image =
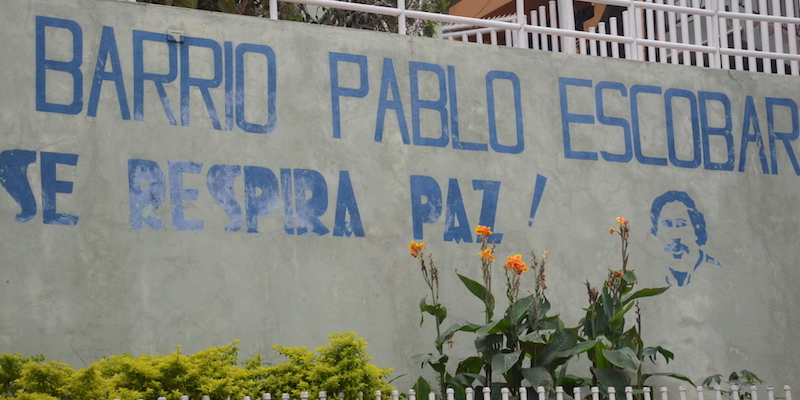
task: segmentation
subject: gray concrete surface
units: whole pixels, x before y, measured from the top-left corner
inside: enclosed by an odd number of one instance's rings
[[[459,43],[202,12],[162,6],[91,0],[0,2],[0,184],[0,352],[42,354],[78,367],[111,353],[168,353],[181,344],[186,353],[239,340],[243,356],[262,351],[273,362],[272,344],[321,346],[330,332],[351,330],[368,339],[375,364],[409,374],[395,383],[403,389],[420,372],[411,355],[432,351],[433,326],[419,327],[418,300],[427,293],[417,263],[407,254],[409,240],[425,241],[442,273],[442,301],[450,308],[449,320],[480,320],[482,307],[458,282],[454,271],[480,279],[474,226],[487,221],[502,235],[497,257],[549,248],[548,295],[568,325],[576,325],[587,300],[583,281],[602,282],[608,268],[618,268],[618,239],[606,232],[618,215],[631,220],[631,263],[643,287],[674,284],[662,297],[641,301],[644,339],[648,345],[662,345],[677,354],[670,366],[648,368],[682,373],[695,378],[747,368],[774,385],[797,384],[799,316],[797,250],[798,143],[797,78],[583,57]],[[682,241],[690,253],[665,252],[669,237],[651,234],[652,203],[664,193],[676,200],[674,191],[686,192],[704,218],[707,239],[700,247],[685,208],[666,205],[688,222]],[[467,354],[473,337],[457,335],[451,350],[456,358]],[[502,299],[502,262],[496,263],[495,290]]]

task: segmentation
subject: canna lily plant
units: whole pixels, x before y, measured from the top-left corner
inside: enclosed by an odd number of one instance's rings
[[[411,255],[419,259],[425,281],[430,290],[433,303],[427,303],[427,295],[420,304],[421,313],[435,316],[437,337],[435,341],[436,353],[417,355],[416,360],[433,368],[439,379],[438,397],[444,399],[446,387],[454,388],[457,398],[464,398],[465,388],[478,385],[492,388],[492,395],[500,394],[500,387],[508,387],[513,397],[521,386],[544,387],[549,397],[554,399],[556,386],[562,386],[569,394],[574,387],[590,384],[599,385],[604,391],[613,386],[621,391],[626,385],[641,388],[647,378],[658,374],[691,382],[688,378],[671,373],[643,374],[642,363],[646,359],[654,360],[659,354],[669,361],[675,356],[663,347],[644,347],[640,333],[642,328],[638,299],[662,294],[668,287],[635,290],[636,276],[628,266],[629,222],[621,216],[609,232],[620,236],[622,265],[620,270],[610,270],[606,280],[600,290],[586,282],[589,300],[584,316],[577,327],[567,328],[558,315],[550,315],[551,305],[546,295],[545,267],[548,255],[547,249],[538,258],[535,252],[530,253],[530,260],[527,264],[520,253],[507,257],[503,267],[506,279],[506,296],[508,304],[501,317],[495,317],[496,304],[492,289],[492,270],[496,256],[496,243],[488,244],[492,227],[478,226],[475,231],[480,240],[480,250],[477,254],[481,264],[482,283],[461,274],[455,273],[466,289],[483,303],[483,321],[455,323],[442,330],[446,312],[438,297],[438,271],[434,266],[432,257],[424,258],[425,244],[411,242]],[[474,333],[475,354],[460,361],[453,372],[447,370],[448,356],[444,354],[444,344],[451,340],[456,332]],[[566,373],[571,360],[585,354],[591,362],[589,373],[583,377]],[[421,377],[415,386],[418,396],[425,396],[431,386]],[[630,328],[625,318],[627,313],[635,308],[636,324]]]

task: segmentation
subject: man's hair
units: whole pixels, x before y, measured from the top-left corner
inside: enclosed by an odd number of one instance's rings
[[[651,209],[651,220],[652,224],[651,233],[657,237],[661,212],[665,205],[672,202],[682,202],[687,208],[688,214],[697,239],[696,244],[702,246],[707,242],[706,223],[703,214],[697,209],[693,200],[686,192],[680,191],[668,191],[654,199]]]

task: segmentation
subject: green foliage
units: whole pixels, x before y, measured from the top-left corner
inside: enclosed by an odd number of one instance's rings
[[[222,347],[212,347],[188,356],[182,354],[180,348],[168,355],[141,355],[137,357],[129,354],[115,355],[100,360],[83,369],[76,370],[65,364],[52,361],[44,363],[44,356],[32,357],[6,354],[0,355],[0,400],[13,399],[42,400],[74,400],[113,399],[130,400],[165,397],[169,400],[177,400],[184,394],[195,400],[207,394],[212,400],[243,397],[260,398],[262,393],[269,392],[274,394],[291,393],[297,399],[301,391],[338,393],[343,392],[351,398],[356,398],[359,391],[370,393],[375,390],[389,391],[393,389],[385,380],[392,369],[381,369],[370,363],[365,340],[351,332],[330,334],[328,345],[318,348],[319,356],[304,347],[274,347],[276,352],[286,357],[287,361],[271,366],[265,366],[259,354],[239,365],[236,342]]]
[[[393,371],[389,368],[381,369],[374,365],[367,362],[371,360],[366,351],[368,345],[363,338],[356,338],[355,334],[351,332],[335,333],[329,336],[329,345],[316,349],[320,354],[318,366],[312,370],[312,377],[314,382],[318,382],[320,388],[330,393],[344,393],[346,399],[357,399],[360,392],[370,394],[377,390],[387,393],[393,389],[384,379]]]
[[[732,399],[740,399],[751,400],[753,397],[749,390],[751,387],[765,383],[757,375],[750,371],[744,369],[739,371],[733,371],[729,376],[727,380],[723,380],[722,374],[716,374],[708,377],[703,381],[702,386],[707,389],[713,390],[716,386],[721,388],[721,393],[725,396]],[[739,394],[734,396],[734,385]],[[722,389],[723,384],[729,387],[726,389]]]
[[[5,353],[0,356],[0,396],[9,396],[14,395],[16,388],[13,382],[22,377],[22,369],[24,365],[31,362],[35,363],[43,361],[45,357],[41,355],[33,357],[25,357],[20,354],[11,354]]]
[[[639,299],[656,296],[666,291],[669,287],[636,289],[636,275],[628,266],[628,221],[617,217],[618,227],[608,231],[619,235],[621,242],[621,270],[611,270],[599,291],[587,281],[589,304],[578,327],[567,327],[558,315],[550,315],[551,305],[545,293],[545,270],[547,251],[538,259],[532,251],[529,265],[523,262],[520,255],[510,256],[505,264],[507,308],[500,319],[495,317],[495,298],[492,293],[491,274],[495,245],[488,246],[491,228],[480,226],[475,231],[481,238],[481,264],[483,283],[460,274],[456,274],[467,290],[483,303],[483,324],[467,323],[454,324],[442,333],[439,327],[446,316],[441,310],[446,310],[438,301],[438,285],[432,305],[423,298],[420,311],[437,317],[437,337],[435,343],[439,352],[417,356],[417,360],[432,367],[440,377],[440,396],[444,397],[444,386],[454,387],[457,396],[466,386],[508,387],[514,395],[521,386],[544,387],[549,397],[553,399],[556,386],[562,386],[568,394],[576,386],[597,385],[604,391],[613,386],[620,392],[628,385],[640,389],[651,376],[665,376],[682,380],[694,385],[687,377],[672,373],[643,374],[642,369],[643,361],[663,357],[668,363],[675,355],[661,346],[645,347],[641,335],[641,317],[638,305]],[[452,374],[446,367],[447,357],[440,346],[457,332],[474,333],[475,355],[462,360]],[[584,354],[592,364],[584,377],[567,374],[570,361]],[[522,273],[534,276],[531,294],[519,298]],[[429,384],[420,377],[414,390],[429,390]],[[426,270],[426,260],[420,258],[426,283],[433,288]],[[637,315],[633,324],[626,318],[631,311]],[[416,257],[413,246],[425,246],[412,242],[412,254]],[[429,255],[427,265],[433,266],[433,260]],[[502,375],[503,382],[492,381]]]
[[[335,8],[311,7],[301,4],[279,2],[278,7],[279,19],[323,25],[346,27],[385,32],[398,32],[398,17]],[[136,0],[141,2],[162,4],[181,7],[228,13],[265,17],[269,17],[269,0]],[[407,35],[432,37],[436,36],[440,23],[433,21],[425,20],[407,19]],[[437,13],[446,13],[450,5],[449,0],[411,0],[406,2],[405,9]],[[393,8],[397,8],[397,0],[342,0],[344,1]]]

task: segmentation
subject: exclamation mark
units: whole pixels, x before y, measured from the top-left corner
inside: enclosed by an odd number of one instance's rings
[[[547,178],[539,174],[537,174],[533,196],[530,214],[530,220],[527,226],[532,227],[534,218],[536,213],[546,184]]]

